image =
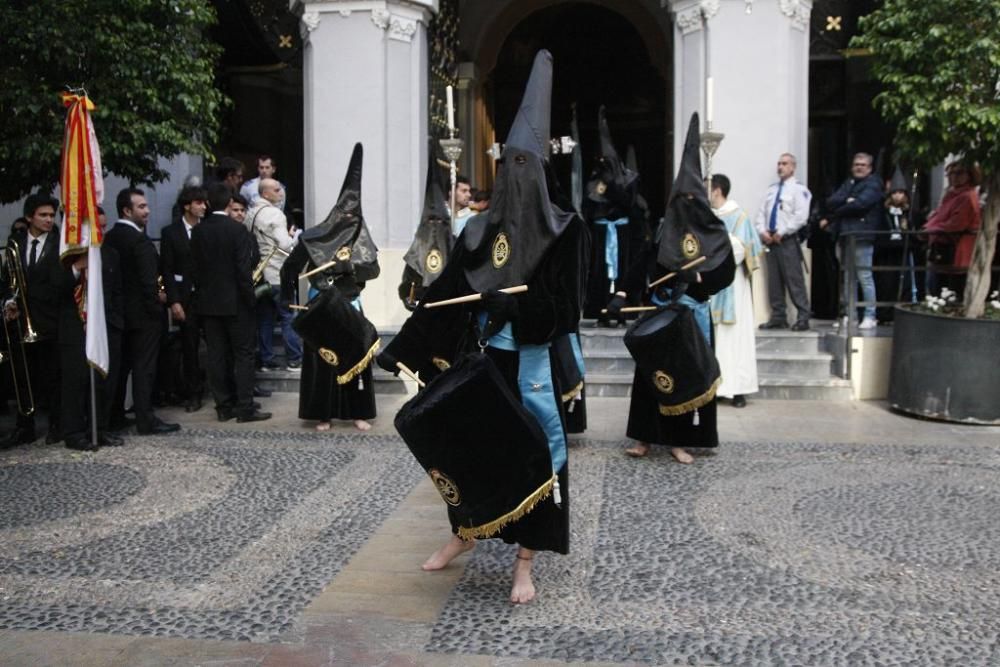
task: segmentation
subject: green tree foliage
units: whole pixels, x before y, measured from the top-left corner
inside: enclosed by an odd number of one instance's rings
[[[962,155],[981,164],[988,200],[968,277],[965,299],[967,317],[977,317],[982,313],[990,282],[989,268],[996,245],[997,226],[1000,217],[1000,23],[1000,0],[884,0],[880,8],[860,20],[861,33],[851,44],[871,51],[873,72],[884,88],[874,103],[886,119],[897,126],[896,144],[901,161],[927,168],[942,162],[950,155]]]
[[[66,111],[58,95],[68,86],[84,86],[97,108],[93,113],[104,169],[137,183],[160,183],[168,175],[157,167],[158,158],[190,153],[211,157],[208,147],[216,140],[221,107],[227,100],[215,86],[214,65],[222,50],[206,38],[206,28],[217,20],[209,0],[0,0],[0,67],[3,72],[0,103],[0,201],[11,202],[34,190],[57,182]]]

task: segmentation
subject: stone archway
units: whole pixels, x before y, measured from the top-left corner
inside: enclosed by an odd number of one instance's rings
[[[607,105],[613,134],[623,158],[628,145],[635,145],[640,169],[647,177],[643,188],[655,211],[661,208],[667,186],[663,176],[671,171],[672,131],[672,50],[670,14],[644,1],[618,1],[564,0],[532,1],[514,0],[504,3],[470,3],[462,9],[463,43],[478,72],[479,129],[495,130],[496,140],[502,141],[514,116],[535,51],[543,47],[552,51],[556,62],[553,101],[553,134],[568,134],[572,103],[576,102],[587,170],[597,147],[596,117],[599,105]],[[488,167],[474,170],[488,179],[490,173]],[[557,160],[555,166],[569,169]]]

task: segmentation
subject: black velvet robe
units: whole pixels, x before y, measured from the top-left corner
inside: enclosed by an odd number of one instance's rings
[[[580,317],[579,279],[581,250],[585,232],[580,218],[574,218],[548,251],[528,283],[529,291],[516,295],[520,315],[511,323],[514,337],[521,344],[542,345],[576,330]],[[481,306],[475,303],[431,309],[417,308],[384,351],[393,359],[402,362],[425,378],[440,372],[434,358],[451,363],[461,354],[475,350],[478,333],[477,316]],[[569,525],[568,463],[558,472],[561,490],[561,507],[556,506],[552,497],[541,502],[529,513],[514,523],[507,526],[495,537],[532,549],[568,553]],[[464,240],[461,236],[455,244],[455,251],[442,274],[427,290],[425,301],[429,302],[473,293],[463,274]],[[513,391],[519,394],[517,386],[519,353],[486,347]],[[559,393],[558,376],[553,372],[553,383]]]
[[[335,368],[323,361],[315,347],[303,340],[303,363],[300,382],[299,417],[305,420],[328,421],[334,419],[356,420],[361,419],[373,419],[376,415],[372,364],[345,385],[337,384]],[[281,269],[282,295],[284,299],[291,301],[299,273],[314,266],[304,245],[298,244],[285,261]],[[376,278],[379,272],[378,266],[358,264],[354,274],[340,274],[333,286],[340,291],[346,299],[353,300],[364,289],[365,281]]]
[[[648,384],[639,377],[637,366],[632,386],[628,422],[626,433],[628,437],[645,443],[673,447],[688,447],[711,448],[718,446],[717,413],[717,398],[694,411],[678,415],[665,416],[660,413],[657,398]],[[656,263],[657,247],[648,243],[626,275],[629,296],[644,293],[647,275],[650,283],[668,272]],[[692,283],[687,286],[686,294],[699,302],[705,302],[713,294],[730,282],[735,271],[735,264],[730,250],[727,262],[731,268],[729,281],[724,284]],[[665,283],[669,287],[675,287],[677,278]],[[717,275],[724,275],[725,271],[719,271]],[[714,334],[711,343],[714,349]]]

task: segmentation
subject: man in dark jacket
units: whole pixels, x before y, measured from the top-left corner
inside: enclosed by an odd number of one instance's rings
[[[223,422],[236,417],[239,422],[261,421],[270,418],[270,413],[256,411],[253,404],[255,311],[255,299],[252,281],[251,240],[243,227],[234,223],[225,211],[233,196],[232,190],[222,182],[209,187],[208,198],[211,214],[194,228],[191,239],[192,271],[196,296],[196,310],[205,330],[209,363],[208,372],[209,384],[214,397],[218,419]],[[231,381],[226,357],[231,354],[235,384]]]
[[[57,346],[59,289],[63,274],[59,258],[59,228],[54,223],[59,202],[48,195],[36,194],[25,199],[24,215],[28,222],[27,229],[13,231],[8,242],[16,243],[24,285],[18,285],[19,294],[26,297],[27,313],[21,313],[22,299],[8,300],[5,305],[5,315],[13,349],[9,363],[23,363],[14,357],[20,354],[19,338],[26,333],[28,317],[36,337],[35,342],[25,342],[24,347],[34,402],[48,401],[49,415],[49,426],[46,443],[51,444],[61,440],[59,421],[59,370]],[[29,400],[26,386],[20,386],[24,411],[18,412],[15,429],[0,442],[0,450],[35,440],[35,421],[33,413],[25,414]]]
[[[154,414],[152,407],[152,396],[162,331],[163,303],[160,298],[157,280],[159,261],[156,249],[145,233],[149,209],[144,193],[136,188],[127,188],[119,192],[116,201],[118,220],[105,237],[105,243],[118,253],[122,274],[124,317],[123,361],[112,418],[119,426],[124,423],[123,407],[126,382],[130,371],[132,375],[132,396],[136,419],[137,432],[141,435],[170,433],[180,429],[179,424],[165,423]]]
[[[200,325],[193,303],[194,292],[191,271],[191,257],[190,240],[194,228],[205,215],[207,204],[207,193],[202,187],[189,187],[182,188],[178,198],[178,205],[181,210],[181,216],[161,232],[160,252],[161,256],[161,271],[169,310],[173,321],[179,325],[181,342],[184,391],[186,398],[185,408],[187,412],[197,411],[202,406],[202,382],[198,351],[200,340]]]
[[[878,176],[873,173],[873,157],[866,153],[857,153],[853,158],[850,177],[826,200],[827,217],[819,221],[821,229],[833,224],[833,235],[840,240],[840,257],[843,265],[850,247],[849,238],[854,237],[854,263],[856,268],[857,284],[861,285],[863,300],[872,305],[864,306],[864,318],[859,325],[859,329],[871,329],[877,326],[875,301],[876,297],[875,283],[871,269],[874,245],[874,235],[859,233],[875,231],[880,228],[882,217],[883,188]],[[845,285],[842,299],[847,300],[848,290],[856,289],[856,285]]]

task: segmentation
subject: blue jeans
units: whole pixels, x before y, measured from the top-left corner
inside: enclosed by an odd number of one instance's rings
[[[258,345],[261,364],[267,364],[273,362],[274,357],[273,342],[273,332],[276,319],[280,322],[284,342],[286,359],[287,363],[300,363],[303,355],[301,339],[292,327],[293,314],[286,304],[280,303],[280,288],[271,285],[271,298],[263,297],[257,304]]]
[[[861,287],[863,301],[875,303],[876,299],[876,288],[872,268],[874,245],[872,241],[856,241],[854,261],[856,269],[857,282]],[[864,306],[864,319],[876,319],[876,309],[874,305]]]

